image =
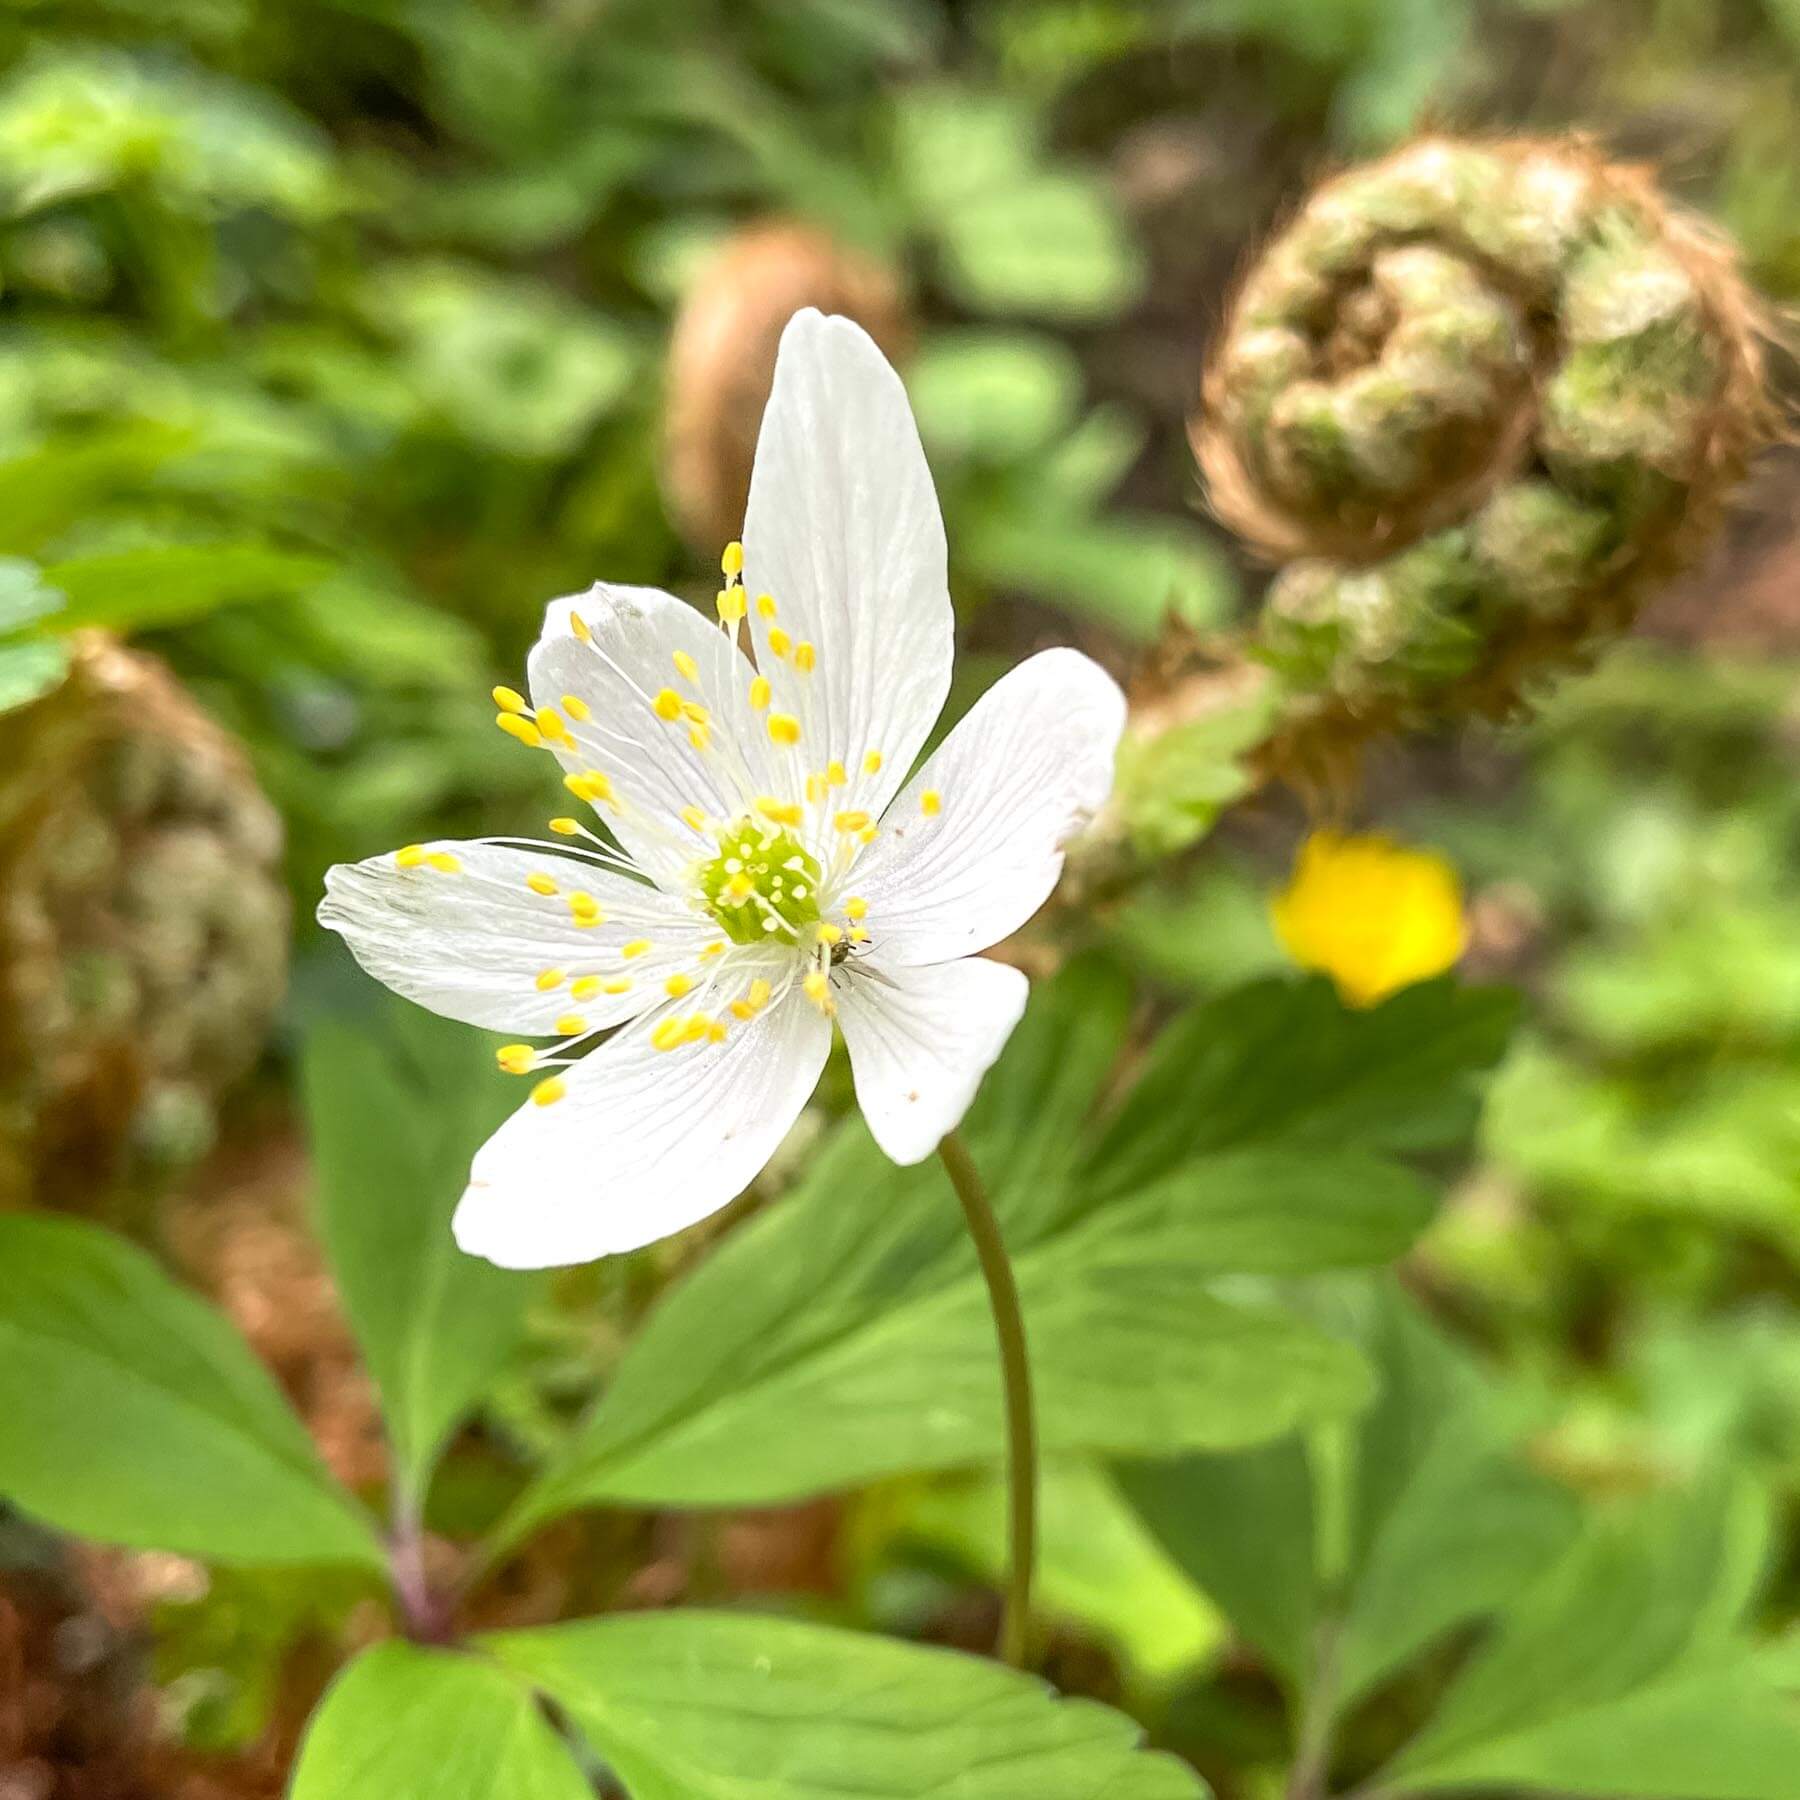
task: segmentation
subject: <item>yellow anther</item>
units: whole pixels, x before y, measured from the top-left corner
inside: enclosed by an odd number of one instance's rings
[[[847,780],[846,770],[842,762],[834,759],[826,766],[825,777],[828,784],[835,787],[845,785]]]
[[[425,847],[419,844],[412,844],[402,848],[395,853],[394,859],[396,866],[402,869],[414,869],[423,865],[426,860],[428,853]]]
[[[754,880],[748,875],[740,871],[729,878],[722,889],[722,894],[728,904],[737,904],[747,899],[756,891]]]
[[[766,620],[773,620],[777,615],[777,605],[771,594],[763,593],[757,597],[756,605],[759,616]]]
[[[772,626],[767,634],[770,651],[778,658],[787,657],[792,645],[792,639],[784,629],[778,626]]]
[[[588,1029],[587,1021],[583,1016],[576,1014],[564,1014],[555,1021],[554,1029],[557,1034],[566,1037],[577,1037],[585,1034]]]
[[[878,750],[869,750],[863,760],[863,769],[865,774],[874,775],[880,771],[883,761],[882,753]]]
[[[652,702],[654,710],[658,717],[669,722],[673,722],[681,718],[683,711],[683,702],[681,697],[673,688],[663,687],[657,694]]]
[[[660,1051],[671,1051],[682,1043],[687,1021],[678,1015],[670,1015],[658,1022],[651,1034],[651,1041],[654,1048]]]
[[[495,686],[492,691],[492,698],[499,709],[504,713],[519,715],[528,712],[528,706],[524,697],[514,689],[506,686]]]
[[[868,828],[871,822],[871,816],[866,810],[855,809],[838,812],[834,817],[834,828],[849,835],[859,833]]]
[[[715,1022],[705,1013],[697,1012],[688,1016],[684,1024],[682,1039],[683,1043],[705,1041],[710,1035]]]
[[[530,748],[542,747],[543,738],[539,728],[530,720],[515,713],[503,712],[496,716],[496,724],[505,732]]]
[[[554,833],[565,836],[579,835],[583,829],[578,820],[567,816],[551,818],[548,822],[548,828]]]
[[[859,921],[867,916],[869,909],[866,899],[859,897],[851,897],[846,900],[844,907],[845,914],[851,921]]]
[[[741,575],[744,565],[744,551],[741,541],[733,540],[726,545],[721,557],[721,570],[727,577],[734,578]]]
[[[614,789],[609,777],[594,768],[565,775],[563,786],[577,797],[593,804],[613,801]]]
[[[844,934],[840,928],[829,922],[821,922],[817,927],[817,937],[819,942],[829,945],[835,945],[841,941]]]
[[[798,826],[804,821],[804,808],[796,803],[783,802],[770,796],[759,796],[755,803],[757,812],[774,823],[790,826]]]
[[[683,716],[691,722],[704,726],[710,724],[711,718],[709,710],[700,702],[688,701],[683,703],[682,710]]]
[[[690,727],[688,736],[691,747],[698,752],[705,752],[709,747],[710,740],[707,726],[700,724],[695,724]]]
[[[750,703],[753,708],[760,711],[769,705],[772,695],[771,684],[765,676],[757,675],[751,682],[749,692]]]
[[[708,1023],[706,1036],[709,1043],[722,1043],[726,1041],[728,1034],[727,1028],[721,1021],[713,1020]]]
[[[577,613],[571,611],[568,616],[571,629],[579,640],[586,642],[591,641],[591,631],[585,620]]]
[[[728,587],[717,592],[715,604],[721,622],[732,626],[745,617],[746,608],[744,592],[741,587]]]
[[[628,960],[640,957],[653,948],[652,941],[646,938],[637,938],[624,943],[620,949],[621,956]]]
[[[799,743],[801,736],[801,722],[791,714],[772,713],[767,721],[770,738],[777,744],[790,747]]]
[[[749,1021],[755,1018],[757,1009],[746,1000],[740,998],[729,1003],[729,1011],[741,1021]]]
[[[578,721],[586,721],[590,716],[590,708],[579,696],[572,694],[564,694],[561,698],[562,709],[572,718]]]
[[[578,1001],[587,1001],[601,992],[601,982],[599,977],[592,975],[578,977],[571,985],[570,990],[571,997]]]
[[[684,650],[677,649],[672,655],[672,661],[678,672],[690,682],[697,682],[699,678],[699,667],[693,656]]]
[[[822,802],[827,791],[825,777],[816,773],[810,773],[806,778],[805,789],[806,799],[809,804],[816,805]]]
[[[531,891],[542,896],[554,896],[558,891],[556,882],[549,876],[540,872],[533,872],[526,877],[525,884]]]
[[[515,1075],[527,1073],[536,1065],[536,1051],[531,1045],[514,1043],[501,1046],[496,1050],[496,1062],[502,1071]]]
[[[576,892],[569,895],[568,902],[573,921],[578,928],[590,929],[604,922],[605,915],[592,895],[582,892]]]
[[[759,1010],[768,1003],[772,990],[770,982],[766,978],[758,977],[753,980],[747,993],[747,998],[752,1007]]]
[[[630,978],[620,978],[608,979],[603,985],[602,991],[609,996],[618,996],[629,992],[633,984]]]
[[[942,800],[940,792],[935,789],[925,789],[920,796],[920,810],[925,817],[935,816],[941,812]]]
[[[689,805],[681,808],[680,817],[694,832],[704,832],[707,822],[707,816],[703,809],[696,805]]]
[[[724,953],[727,947],[726,940],[715,940],[704,946],[699,953],[701,959],[712,959]]]
[[[851,942],[859,944],[869,941],[870,935],[868,930],[860,926],[856,926],[851,929],[848,935]]]
[[[543,738],[554,742],[567,740],[568,734],[566,726],[561,716],[553,707],[538,708],[535,716],[537,727]]]
[[[815,969],[807,974],[802,984],[806,997],[822,1011],[831,1011],[831,1002],[829,978],[823,971]]]
[[[816,648],[810,641],[801,640],[794,648],[793,657],[796,669],[803,673],[811,673],[816,664]]]
[[[532,1102],[541,1107],[550,1105],[562,1099],[567,1091],[567,1085],[564,1079],[559,1076],[553,1076],[537,1084],[532,1091]]]
[[[858,834],[859,842],[865,846],[875,841],[879,834],[877,829],[874,825],[870,825]]]
[[[675,973],[668,977],[664,985],[666,994],[672,998],[681,998],[691,990],[694,984],[691,978],[681,973]]]
[[[552,967],[540,971],[534,980],[538,992],[550,992],[560,986],[566,978],[564,970]],[[580,988],[580,983],[576,983],[576,990]],[[583,997],[577,991],[577,997]]]
[[[454,873],[460,871],[461,865],[456,856],[448,852],[436,851],[428,854],[424,860],[426,865],[435,870],[446,873]]]

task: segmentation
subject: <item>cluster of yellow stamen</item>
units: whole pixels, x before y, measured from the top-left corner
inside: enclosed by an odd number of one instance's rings
[[[460,860],[450,852],[429,850],[425,845],[413,844],[404,847],[395,853],[395,865],[403,870],[426,868],[444,873],[457,873],[461,867]]]

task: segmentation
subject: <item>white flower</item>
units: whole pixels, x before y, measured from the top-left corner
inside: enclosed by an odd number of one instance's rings
[[[727,549],[719,627],[667,593],[603,585],[552,604],[529,665],[532,702],[498,689],[505,729],[556,754],[570,790],[597,810],[617,849],[571,818],[552,821],[562,845],[509,840],[422,845],[329,872],[320,921],[343,934],[364,968],[398,992],[450,1018],[559,1044],[502,1048],[502,1066],[554,1070],[478,1153],[454,1223],[460,1245],[507,1267],[563,1265],[643,1245],[710,1215],[754,1179],[806,1103],[827,1056],[834,1017],[846,1037],[858,1101],[881,1148],[902,1164],[924,1159],[960,1118],[1022,1012],[1028,982],[1017,970],[973,955],[1024,924],[1057,882],[1066,838],[1105,800],[1123,717],[1123,696],[1094,662],[1068,649],[1035,655],[994,686],[903,787],[947,695],[953,652],[944,527],[901,382],[860,328],[808,310],[787,326],[758,447],[743,545]]]

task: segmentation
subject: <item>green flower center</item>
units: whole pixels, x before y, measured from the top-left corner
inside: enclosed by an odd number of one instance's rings
[[[797,940],[821,920],[818,890],[821,866],[789,830],[759,824],[746,818],[719,833],[719,855],[700,866],[697,875],[698,890],[712,916],[732,941],[742,944]]]

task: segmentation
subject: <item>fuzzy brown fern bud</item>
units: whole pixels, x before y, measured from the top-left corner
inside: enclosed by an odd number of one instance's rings
[[[709,559],[742,530],[755,444],[770,389],[780,335],[794,313],[807,307],[856,319],[892,360],[899,360],[912,335],[899,281],[890,269],[808,224],[771,220],[746,227],[728,239],[696,280],[675,321],[669,350],[662,482],[673,519],[692,547]]]
[[[80,1207],[102,1203],[124,1183],[178,1166],[208,1146],[218,1098],[261,1051],[285,987],[289,905],[280,869],[281,829],[239,746],[207,718],[162,664],[94,632],[77,641],[67,683],[46,698],[0,717],[0,1202],[42,1199]]]
[[[1671,208],[1642,171],[1607,162],[1579,141],[1469,142],[1433,136],[1321,186],[1248,273],[1211,358],[1193,441],[1216,513],[1280,567],[1264,603],[1255,652],[1283,678],[1292,701],[1283,751],[1303,759],[1382,730],[1515,709],[1532,684],[1629,622],[1645,592],[1702,540],[1761,433],[1764,411],[1758,313],[1729,249],[1701,223]]]

